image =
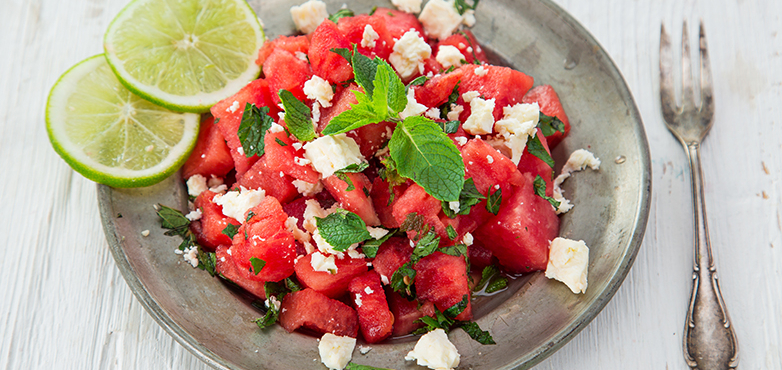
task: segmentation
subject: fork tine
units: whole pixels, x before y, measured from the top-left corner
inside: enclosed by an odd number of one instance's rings
[[[711,73],[708,52],[703,22],[701,19],[699,30],[700,71],[701,110],[701,118],[710,120],[713,116],[713,95]]]
[[[690,111],[694,106],[694,102],[692,82],[691,60],[687,22],[683,20],[682,35],[682,43],[681,68],[682,90],[682,98],[681,100],[683,111]]]
[[[660,36],[660,95],[663,114],[665,121],[669,123],[673,123],[675,118],[676,105],[675,101],[673,84],[672,61],[672,54],[670,41],[663,25],[661,23]]]

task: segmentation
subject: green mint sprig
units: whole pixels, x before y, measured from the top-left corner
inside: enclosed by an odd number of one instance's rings
[[[243,112],[240,125],[237,133],[245,155],[248,158],[254,155],[262,156],[265,152],[265,144],[264,140],[266,133],[271,127],[273,120],[269,115],[269,107],[258,107],[250,103],[246,103]]]
[[[199,269],[207,271],[212,276],[217,275],[216,266],[217,261],[215,252],[207,252],[203,250],[197,242],[196,237],[189,229],[190,222],[183,213],[175,209],[159,204],[158,205],[157,215],[161,218],[161,227],[168,230],[163,235],[172,236],[177,235],[181,237],[182,241],[178,247],[179,250],[197,248],[199,264],[197,266]]]
[[[541,197],[549,202],[555,209],[559,208],[561,202],[557,201],[552,197],[546,196],[546,184],[544,179],[540,175],[536,175],[536,177],[533,182],[535,194]]]
[[[365,223],[359,216],[352,212],[344,210],[340,210],[323,218],[316,217],[316,225],[321,236],[337,251],[345,251],[353,244],[362,242],[371,238]]]
[[[540,111],[539,116],[538,127],[540,128],[543,135],[547,137],[559,132],[564,134],[565,126],[563,122],[558,118],[554,116],[549,116],[541,112]]]
[[[289,131],[301,142],[305,142],[313,140],[317,135],[315,131],[311,117],[311,109],[297,98],[288,90],[280,90],[279,95],[285,111],[285,122]]]
[[[464,181],[463,187],[459,196],[459,208],[457,212],[450,208],[449,202],[442,201],[442,211],[450,218],[454,218],[458,215],[466,215],[470,213],[471,207],[477,204],[486,197],[479,192],[476,187],[472,178],[469,178]]]
[[[348,184],[348,185],[345,191],[351,191],[355,189],[354,185],[347,173],[361,173],[370,166],[367,162],[362,162],[360,163],[354,163],[334,172],[337,177],[343,181]]]

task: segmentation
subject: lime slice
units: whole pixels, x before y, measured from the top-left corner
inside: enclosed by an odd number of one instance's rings
[[[63,74],[51,90],[47,103],[46,116],[47,131],[55,151],[74,169],[91,180],[116,187],[138,187],[151,185],[164,179],[176,171],[186,159],[195,144],[198,134],[199,114],[173,112],[142,99],[129,91],[120,83],[106,62],[104,55],[97,55],[81,62]]]
[[[104,37],[104,49],[109,63],[121,82],[130,90],[142,97],[172,110],[192,112],[207,112],[212,105],[232,95],[260,74],[260,67],[254,62],[265,37],[257,17],[245,0],[134,0],[121,11],[110,25]]]

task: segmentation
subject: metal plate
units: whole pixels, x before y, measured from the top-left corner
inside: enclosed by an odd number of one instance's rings
[[[575,295],[564,285],[536,273],[514,280],[507,292],[475,301],[474,310],[478,324],[491,332],[498,345],[482,346],[457,329],[449,335],[461,354],[461,369],[526,369],[543,360],[584,328],[613,296],[629,270],[640,246],[648,215],[650,196],[650,157],[641,119],[627,86],[613,62],[588,32],[564,11],[547,0],[481,2],[476,15],[478,22],[472,31],[497,64],[507,64],[534,77],[537,84],[553,84],[573,125],[571,133],[553,153],[560,167],[574,149],[587,148],[602,160],[601,170],[578,172],[562,186],[576,207],[562,217],[560,236],[585,241],[590,248],[589,287],[586,294]],[[152,206],[158,203],[186,209],[186,193],[178,174],[157,185],[141,189],[115,189],[98,185],[101,216],[109,245],[124,278],[147,310],[176,340],[208,364],[220,369],[324,369],[318,360],[316,338],[300,333],[289,334],[277,326],[261,332],[252,321],[260,315],[244,298],[205,272],[192,268],[173,252],[179,243],[177,238],[164,236]],[[369,354],[353,356],[356,363],[396,369],[420,369],[412,362],[405,362],[403,357],[415,345],[415,338],[403,338],[373,345]],[[264,22],[268,38],[294,33],[287,1],[249,1]],[[348,6],[358,13],[369,11],[376,1],[348,1]],[[344,1],[326,1],[331,12],[340,8]],[[153,233],[142,238],[143,229]],[[614,161],[621,156],[625,162]]]

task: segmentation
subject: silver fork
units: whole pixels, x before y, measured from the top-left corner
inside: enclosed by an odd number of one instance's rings
[[[661,26],[660,46],[660,95],[663,115],[668,128],[683,145],[689,160],[693,201],[695,236],[695,247],[693,273],[693,286],[684,329],[683,342],[685,360],[690,368],[704,370],[736,368],[738,361],[738,343],[723,299],[720,292],[716,269],[712,255],[707,225],[699,150],[700,145],[712,125],[714,107],[711,76],[705,35],[702,21],[699,28],[700,74],[700,107],[697,107],[694,98],[687,26],[686,20],[683,25],[681,68],[682,91],[681,106],[677,106],[674,95],[671,45],[664,26]]]

